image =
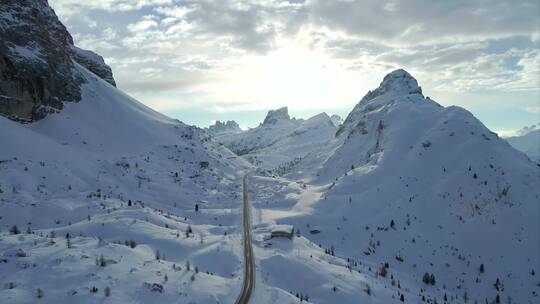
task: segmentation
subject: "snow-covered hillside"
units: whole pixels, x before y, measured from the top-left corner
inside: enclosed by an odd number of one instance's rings
[[[287,107],[269,111],[263,123],[257,127],[241,132],[216,134],[216,139],[227,147],[253,164],[259,167],[259,172],[267,174],[277,174],[281,175],[288,172],[290,168],[296,164],[307,155],[319,149],[334,137],[337,127],[329,116],[325,113],[321,113],[306,120],[290,118]]]
[[[440,303],[489,302],[535,303],[539,300],[540,238],[540,167],[485,127],[470,112],[458,107],[443,107],[423,95],[415,79],[402,69],[386,75],[379,88],[368,93],[351,112],[337,133],[337,137],[317,153],[313,153],[297,164],[295,170],[286,177],[295,178],[297,182],[260,180],[259,199],[257,203],[259,225],[264,226],[269,223],[292,224],[302,235],[290,245],[277,244],[277,248],[264,250],[260,261],[262,273],[270,273],[268,281],[281,288],[288,288],[310,295],[314,302],[334,302],[347,303],[355,301],[382,303],[397,302],[402,296],[407,303],[436,302]],[[274,265],[276,259],[287,268],[319,278],[312,284],[282,280]],[[350,272],[331,274],[335,264],[349,267]],[[274,185],[272,191],[266,190],[268,184]]]
[[[529,127],[526,127],[519,131],[517,135],[515,136],[505,138],[512,146],[518,150],[523,152],[527,155],[533,160],[540,163],[540,124]]]
[[[8,0],[0,3],[0,188],[0,303],[151,303],[156,301],[190,303],[233,302],[240,290],[242,278],[240,188],[242,174],[252,166],[214,140],[206,132],[155,112],[117,89],[111,70],[99,55],[75,47],[70,35],[45,0]]]
[[[74,65],[85,79],[80,102],[66,104],[63,110],[35,123],[25,125],[0,117],[0,137],[3,145],[0,151],[0,257],[0,285],[9,287],[0,290],[0,298],[7,303],[33,303],[40,288],[49,303],[93,303],[103,298],[105,288],[110,287],[112,301],[125,303],[150,299],[157,291],[164,299],[175,300],[180,296],[199,302],[231,301],[239,290],[241,269],[239,233],[239,172],[248,168],[248,164],[214,141],[203,131],[166,117],[146,107],[118,90],[79,65]],[[102,255],[106,261],[107,267],[94,265]],[[99,288],[99,294],[92,296],[92,286]],[[14,235],[15,226],[24,234]],[[215,259],[224,259],[224,263],[216,263]]]

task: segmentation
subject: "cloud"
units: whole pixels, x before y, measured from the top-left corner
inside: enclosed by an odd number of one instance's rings
[[[297,109],[319,109],[324,110],[352,105],[369,89],[375,87],[386,72],[403,66],[420,79],[424,88],[437,93],[459,94],[488,91],[492,94],[511,92],[538,91],[540,75],[539,2],[531,0],[512,2],[500,0],[458,1],[411,0],[406,2],[377,0],[354,1],[292,0],[211,1],[207,0],[48,0],[73,34],[76,45],[99,52],[113,68],[119,87],[162,109],[184,108],[196,105],[214,112],[246,111],[266,109],[286,103]],[[517,101],[515,107],[525,108],[531,101]],[[501,107],[493,101],[492,107]]]
[[[173,91],[177,90],[184,91],[193,87],[193,84],[195,84],[198,82],[190,79],[174,79],[173,81],[150,79],[152,80],[133,80],[126,82],[122,83],[122,86],[125,90],[133,92],[143,92],[147,93],[152,92]]]
[[[146,6],[153,6],[158,5],[171,4],[175,0],[94,0],[90,1],[70,0],[49,0],[50,5],[54,8],[57,13],[68,19],[78,15],[87,10],[101,10],[110,12],[131,11],[140,9]]]
[[[206,35],[212,37],[226,38],[230,41],[230,45],[244,50],[260,52],[264,53],[271,48],[276,34],[276,30],[274,24],[270,23],[268,19],[271,15],[266,7],[248,2],[242,4],[231,1],[199,1],[188,8],[176,6],[171,10],[157,9],[169,16],[174,16],[181,19],[185,19],[189,23],[193,23],[196,35]]]
[[[494,132],[497,133],[500,137],[505,138],[509,137],[518,136],[519,134],[519,130],[498,130]]]
[[[156,20],[155,21],[156,17],[152,15],[146,15],[139,21],[135,23],[127,25],[127,29],[132,32],[139,32],[148,30],[154,28],[158,27],[158,24]]]
[[[312,0],[307,7],[310,17],[310,22],[324,26],[331,29],[344,32],[353,37],[385,42],[400,45],[429,44],[433,43],[474,41],[500,38],[518,35],[530,35],[538,31],[538,20],[539,2],[535,0],[521,1],[519,3],[499,0],[470,1],[466,0],[456,1],[442,1],[418,0],[403,2],[373,0],[361,1],[334,1]]]

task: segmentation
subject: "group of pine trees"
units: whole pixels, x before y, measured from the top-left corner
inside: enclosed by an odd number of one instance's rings
[[[430,274],[426,272],[423,276],[422,280],[425,284],[430,285],[435,285],[436,282],[434,274]]]

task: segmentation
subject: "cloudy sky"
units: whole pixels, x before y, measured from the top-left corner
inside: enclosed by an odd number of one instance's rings
[[[112,67],[119,87],[153,108],[191,124],[206,126],[214,120],[235,119],[244,127],[257,125],[264,117],[267,110],[286,105],[293,116],[306,117],[324,111],[345,116],[367,91],[376,87],[387,72],[402,66],[416,77],[426,94],[444,105],[460,105],[470,110],[492,130],[508,132],[540,121],[540,9],[538,0],[435,1],[431,0],[392,1],[370,0],[359,1],[261,0],[244,1],[180,0],[48,0],[73,36],[77,46],[99,52]]]

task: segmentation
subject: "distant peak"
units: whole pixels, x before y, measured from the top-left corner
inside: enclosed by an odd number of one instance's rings
[[[521,129],[516,132],[516,136],[523,136],[540,129],[540,123],[538,124],[529,126],[525,126],[525,127]]]
[[[387,74],[384,78],[385,79],[388,77],[408,77],[413,78],[407,71],[401,68],[399,68]]]
[[[242,130],[241,129],[236,121],[232,120],[226,121],[221,121],[217,120],[214,124],[209,126],[208,129],[207,129],[209,133],[216,135],[223,133],[230,132],[239,132]]]
[[[222,126],[232,128],[238,128],[239,130],[239,125],[234,120],[230,120],[225,122],[226,121],[222,121],[224,122],[217,120],[214,125],[215,126]]]
[[[334,126],[339,127],[343,122],[343,121],[342,117],[336,114],[334,114],[331,116],[331,120],[334,125]]]
[[[290,120],[290,117],[288,113],[288,109],[287,107],[283,107],[278,109],[269,111],[263,123],[263,124],[267,125],[268,124],[275,124],[277,121],[282,120]]]

